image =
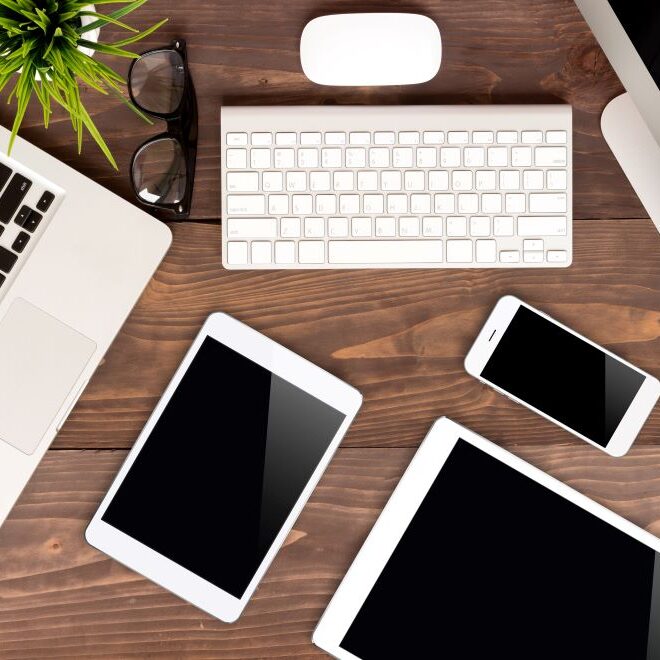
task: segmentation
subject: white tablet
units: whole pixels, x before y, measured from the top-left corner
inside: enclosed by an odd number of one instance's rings
[[[354,388],[227,315],[214,313],[205,323],[136,442],[87,529],[86,538],[90,544],[223,621],[236,620],[287,535],[361,405],[362,397]]]
[[[316,645],[339,659],[450,658],[462,659],[501,658],[508,660],[591,658],[618,660],[658,660],[660,652],[660,540],[503,449],[445,418],[436,422],[413,459],[321,619],[313,638]]]

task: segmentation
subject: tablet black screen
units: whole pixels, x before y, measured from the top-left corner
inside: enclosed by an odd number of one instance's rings
[[[236,597],[241,597],[346,416],[214,339],[207,336],[101,519]]]
[[[660,559],[651,549],[466,442],[459,440],[343,639],[340,647],[365,660],[397,658],[506,659],[539,659],[658,660],[660,652],[660,584]]]

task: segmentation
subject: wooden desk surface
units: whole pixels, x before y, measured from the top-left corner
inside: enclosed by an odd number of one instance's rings
[[[660,239],[601,137],[598,118],[605,104],[623,89],[571,0],[444,0],[335,2],[303,0],[152,0],[134,15],[139,26],[168,15],[171,21],[143,49],[186,37],[200,106],[200,139],[193,221],[173,226],[174,245],[74,411],[0,532],[0,658],[9,659],[106,657],[243,658],[319,656],[310,641],[313,628],[415,450],[435,418],[444,414],[493,440],[660,536],[660,411],[654,412],[627,458],[612,459],[466,376],[461,362],[493,303],[505,293],[515,293],[648,371],[660,377]],[[228,272],[220,266],[218,110],[221,104],[571,102],[575,111],[575,254],[573,267],[565,270],[503,270]],[[83,530],[205,316],[216,310],[226,311],[358,387],[365,396],[364,408],[238,624],[224,625],[85,545]],[[380,9],[421,11],[439,22],[444,46],[442,69],[435,81],[409,89],[375,90],[320,88],[305,80],[298,62],[298,39],[305,22],[322,13]],[[33,107],[22,135],[117,192],[128,196],[127,162],[138,143],[161,128],[146,126],[117,103],[89,92],[83,95],[123,170],[115,175],[89,140],[78,158],[67,118],[59,114],[45,133]],[[0,119],[6,126],[11,116],[3,103]]]

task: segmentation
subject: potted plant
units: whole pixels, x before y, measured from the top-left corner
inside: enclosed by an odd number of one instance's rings
[[[69,113],[81,152],[83,130],[87,129],[114,168],[118,169],[115,160],[81,100],[81,85],[85,85],[103,94],[114,94],[146,121],[150,120],[125,97],[121,86],[125,84],[124,79],[109,66],[92,57],[95,52],[129,58],[138,58],[137,54],[125,49],[127,45],[138,41],[156,30],[165,23],[167,18],[140,32],[120,20],[146,2],[146,0],[97,0],[97,4],[114,4],[123,6],[106,14],[97,13],[95,7],[86,0],[0,0],[0,92],[13,82],[7,102],[16,101],[16,110],[9,146],[10,151],[30,100],[34,96],[42,106],[44,126],[48,127],[53,103],[61,106]],[[127,37],[109,44],[98,41],[99,29],[109,23],[128,32]]]

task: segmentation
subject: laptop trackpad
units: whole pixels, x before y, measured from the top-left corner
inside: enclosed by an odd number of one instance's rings
[[[90,339],[21,298],[14,301],[0,323],[0,439],[26,454],[32,454],[55,418],[88,362],[96,349],[96,344]]]

